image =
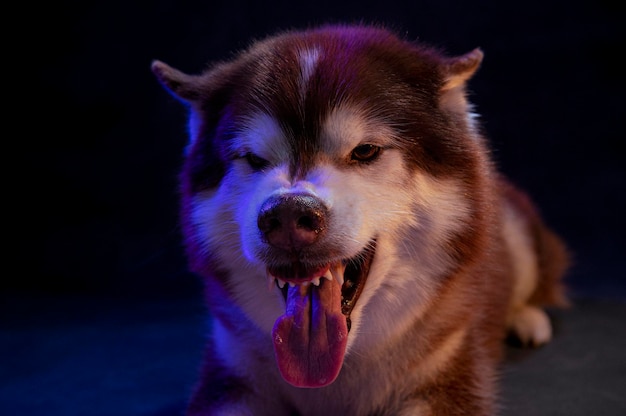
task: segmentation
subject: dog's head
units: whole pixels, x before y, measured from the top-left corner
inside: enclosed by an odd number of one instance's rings
[[[475,72],[483,56],[479,49],[457,58],[446,57],[435,50],[402,40],[382,29],[362,27],[329,27],[303,32],[290,32],[258,42],[229,62],[219,63],[200,75],[187,75],[156,60],[152,67],[159,80],[190,108],[190,138],[182,175],[183,221],[191,267],[230,297],[235,308],[212,309],[225,322],[233,309],[241,311],[265,333],[271,333],[278,365],[284,378],[293,385],[313,387],[330,384],[337,376],[347,350],[359,341],[362,348],[376,347],[373,340],[389,336],[425,303],[445,273],[459,266],[461,259],[479,245],[483,198],[481,193],[486,161],[465,95],[465,81]]]

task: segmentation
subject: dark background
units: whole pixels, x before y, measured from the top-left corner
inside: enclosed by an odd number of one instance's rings
[[[412,38],[418,38],[458,55],[480,46],[486,54],[482,67],[470,84],[471,97],[493,145],[495,159],[503,171],[533,195],[547,221],[568,243],[576,261],[567,279],[573,298],[626,301],[626,234],[625,67],[622,61],[626,50],[624,5],[614,1],[528,1],[524,2],[440,1],[329,2],[173,1],[138,2],[111,0],[86,2],[50,2],[46,5],[27,5],[20,15],[6,15],[5,20],[18,19],[3,54],[5,122],[14,127],[5,130],[5,208],[8,233],[5,271],[1,282],[0,315],[5,341],[2,359],[6,358],[4,393],[32,397],[30,386],[41,365],[62,373],[88,364],[74,361],[54,367],[48,358],[21,357],[30,365],[16,364],[15,353],[43,354],[75,345],[76,327],[93,329],[84,339],[98,339],[97,319],[104,319],[113,335],[121,322],[135,322],[134,332],[146,330],[142,317],[155,312],[154,330],[145,336],[154,336],[172,315],[181,318],[172,330],[195,326],[202,311],[198,301],[199,281],[186,271],[178,225],[177,174],[186,140],[185,110],[156,81],[148,68],[154,58],[190,73],[201,71],[208,62],[227,58],[253,40],[281,30],[328,22],[367,22],[387,24]],[[54,327],[66,331],[66,339],[43,351],[32,346],[55,337],[23,331]],[[200,340],[194,337],[190,365],[195,366]],[[49,378],[34,383],[40,391],[55,383]],[[112,386],[124,385],[119,379],[119,375],[110,375]],[[143,301],[160,301],[142,309]],[[10,378],[21,380],[16,389]],[[93,388],[102,389],[100,377]],[[146,348],[135,344],[139,355]]]
[[[283,29],[327,22],[375,22],[387,24],[408,35],[444,48],[451,54],[461,54],[479,46],[486,52],[482,67],[470,84],[471,97],[492,141],[497,162],[512,179],[531,193],[551,226],[565,237],[576,257],[576,267],[570,276],[575,290],[611,295],[624,288],[626,185],[625,117],[624,32],[624,6],[612,1],[569,2],[565,1],[492,2],[440,1],[333,2],[161,1],[145,4],[113,0],[42,6],[28,24],[38,33],[33,46],[22,51],[22,60],[4,63],[15,71],[31,73],[24,83],[6,80],[9,88],[20,88],[22,105],[16,110],[23,123],[10,141],[18,142],[19,151],[7,158],[12,170],[10,204],[17,207],[17,252],[8,259],[23,271],[3,283],[26,291],[65,292],[122,292],[169,291],[191,283],[183,268],[177,223],[177,172],[186,138],[185,111],[158,84],[149,70],[152,59],[160,59],[186,72],[200,72],[208,62],[229,58],[233,51],[246,47],[251,40]]]

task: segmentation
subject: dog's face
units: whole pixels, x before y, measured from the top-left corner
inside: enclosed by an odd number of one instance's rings
[[[336,28],[280,36],[257,44],[231,62],[221,64],[198,76],[189,76],[156,61],[152,68],[166,87],[190,106],[190,137],[182,179],[184,226],[192,269],[225,291],[233,305],[266,334],[271,334],[278,366],[285,380],[296,386],[317,387],[329,384],[337,377],[347,350],[376,347],[377,343],[401,331],[409,316],[415,316],[441,283],[440,276],[452,269],[480,243],[481,191],[482,147],[474,130],[464,93],[464,83],[479,65],[482,55],[478,50],[458,58],[444,58],[433,50],[417,47],[379,30]],[[213,311],[222,320],[215,325],[225,338],[233,337],[227,325],[232,308],[215,306]],[[246,348],[231,341],[229,349]]]

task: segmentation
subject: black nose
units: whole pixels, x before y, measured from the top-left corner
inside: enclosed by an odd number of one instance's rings
[[[314,243],[325,231],[328,211],[325,205],[316,197],[306,194],[283,194],[268,198],[262,205],[258,217],[257,223],[264,239],[270,245],[287,250],[299,250]]]

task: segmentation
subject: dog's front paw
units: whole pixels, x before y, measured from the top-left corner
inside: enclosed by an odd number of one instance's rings
[[[514,337],[524,346],[538,347],[549,342],[552,337],[552,326],[549,318],[545,311],[535,306],[525,305],[514,311],[510,317],[509,322],[509,330]]]

